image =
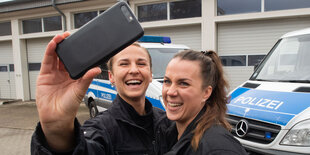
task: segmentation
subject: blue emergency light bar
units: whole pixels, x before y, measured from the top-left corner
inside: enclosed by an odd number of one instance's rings
[[[161,43],[171,43],[171,41],[170,37],[156,36],[145,36],[141,37],[138,41],[139,42],[146,42]]]

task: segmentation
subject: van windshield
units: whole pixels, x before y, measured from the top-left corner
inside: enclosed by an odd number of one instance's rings
[[[166,67],[169,62],[175,54],[184,49],[174,48],[148,48],[148,50],[151,56],[152,60],[152,66],[153,78],[156,79],[161,79],[164,77],[165,73]]]
[[[285,82],[303,82],[310,83],[310,36],[309,34],[303,35],[285,38],[284,38],[277,43],[264,60],[254,73],[250,79],[253,80],[274,81]]]

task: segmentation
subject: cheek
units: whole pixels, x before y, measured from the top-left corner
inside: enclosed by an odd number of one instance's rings
[[[187,91],[180,92],[180,96],[182,96],[183,101],[186,102],[187,106],[189,106],[193,105],[199,101],[200,104],[200,98],[201,98],[199,94],[194,90],[185,90]]]
[[[144,68],[140,70],[144,73],[144,74],[148,76],[152,76],[151,70],[148,68]]]
[[[162,95],[164,102],[165,106],[166,104],[166,100],[167,94],[166,96],[167,90],[167,89],[164,85],[162,88]]]
[[[122,74],[116,73],[118,74],[114,74],[114,79],[115,83],[121,84],[123,82],[124,76]]]
[[[166,95],[167,90],[165,86],[163,86],[162,89],[162,96],[165,97]]]

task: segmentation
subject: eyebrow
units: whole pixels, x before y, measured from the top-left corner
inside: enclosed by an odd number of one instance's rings
[[[146,59],[142,58],[138,58],[137,62],[138,61],[149,61]],[[122,58],[124,59],[120,59],[117,61],[129,61],[129,59],[127,58]]]
[[[178,81],[193,81],[191,79],[185,78],[180,78],[182,79],[178,79]],[[163,77],[167,79],[170,80],[170,78],[166,76]]]
[[[117,60],[120,62],[121,61],[129,61],[129,59],[125,58]]]
[[[164,78],[171,80],[170,79],[170,78],[165,75]]]
[[[143,58],[138,58],[138,61],[149,61],[147,59]]]

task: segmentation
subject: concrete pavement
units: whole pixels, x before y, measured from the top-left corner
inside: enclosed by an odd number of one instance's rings
[[[0,105],[0,155],[30,155],[30,143],[31,137],[36,125],[39,120],[38,115],[36,108],[35,102],[33,101],[26,102],[18,101],[7,103],[0,101],[6,104]],[[77,115],[77,117],[82,125],[85,120],[89,119],[89,112],[87,107],[82,102]]]

